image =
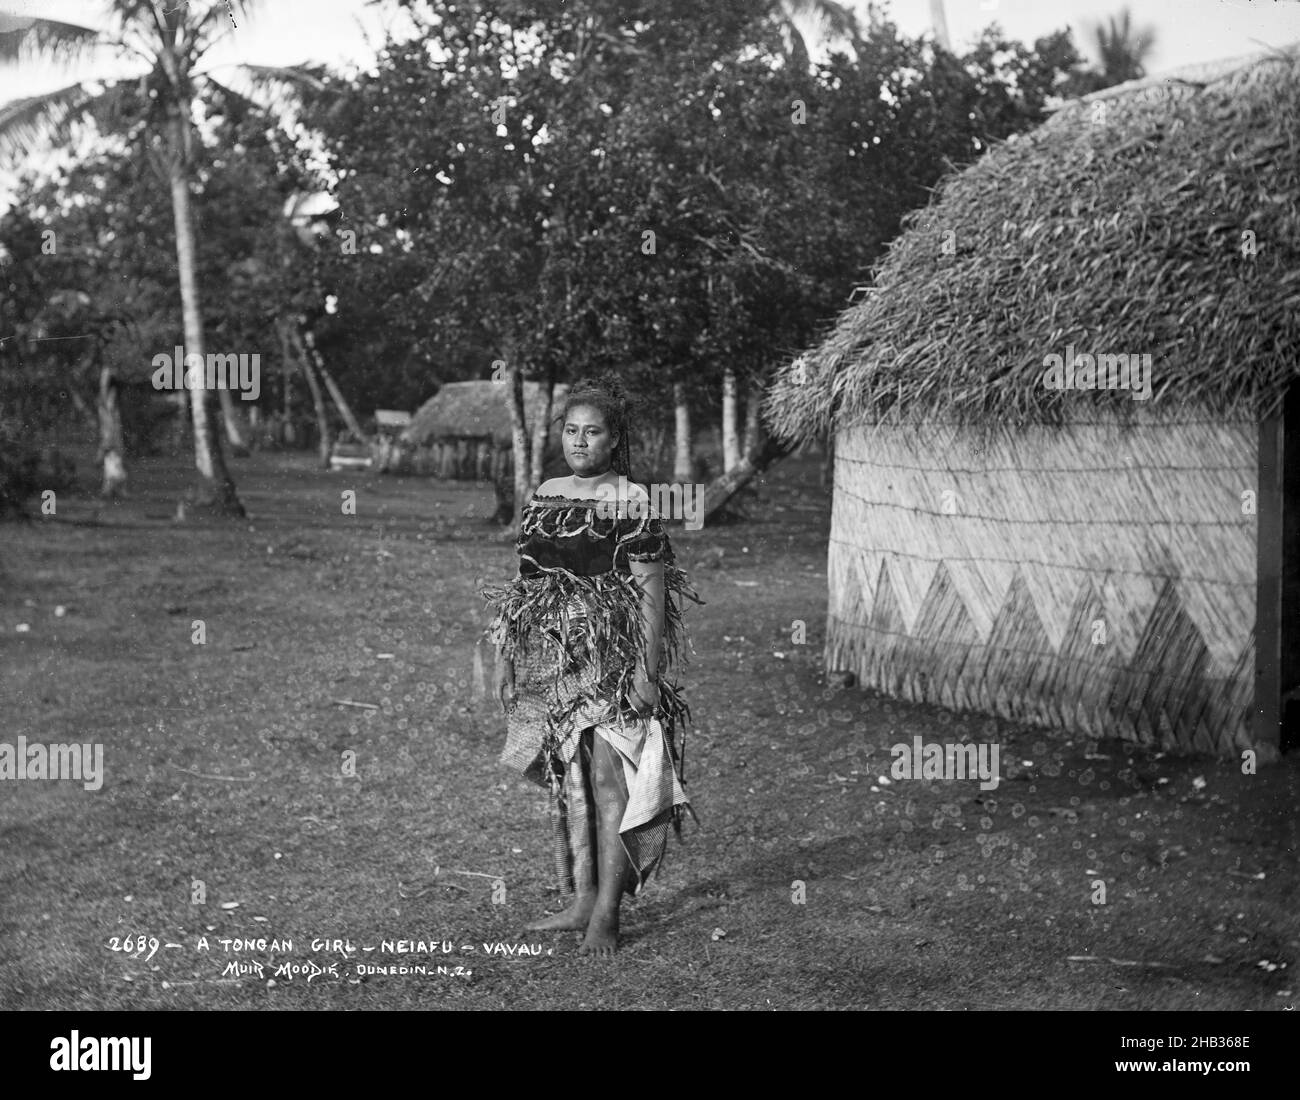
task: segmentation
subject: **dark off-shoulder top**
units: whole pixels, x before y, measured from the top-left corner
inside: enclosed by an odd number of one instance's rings
[[[614,571],[629,573],[631,562],[662,562],[669,567],[676,559],[660,518],[651,508],[649,502],[602,500],[536,493],[522,515],[516,547],[520,559],[519,576],[528,577],[559,568],[578,576],[593,576]]]
[[[663,716],[670,730],[690,717],[673,675],[688,644],[682,616],[684,601],[702,603],[676,560],[661,518],[643,501],[638,508],[620,508],[621,502],[538,494],[525,507],[516,541],[520,571],[509,582],[481,587],[493,618],[485,633],[503,658],[514,663],[521,698],[538,698],[552,730],[569,721],[580,705],[609,708],[610,700],[624,700],[644,653],[645,582],[631,571],[638,561],[663,564],[663,623],[657,672]]]

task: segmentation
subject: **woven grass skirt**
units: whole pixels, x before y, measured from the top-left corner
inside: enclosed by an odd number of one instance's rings
[[[666,728],[660,717],[640,718],[623,709],[615,698],[617,677],[602,685],[593,664],[582,665],[531,650],[515,655],[516,705],[507,716],[507,738],[500,760],[512,770],[549,789],[554,859],[559,890],[566,895],[593,890],[596,879],[595,803],[591,785],[592,767],[582,734],[589,729],[612,749],[627,802],[618,831],[634,873],[628,876],[627,891],[635,895],[660,864],[666,850],[669,831],[681,809],[690,809]]]

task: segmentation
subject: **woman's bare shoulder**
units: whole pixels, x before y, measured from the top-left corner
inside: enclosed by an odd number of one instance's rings
[[[565,492],[571,492],[571,487],[568,483],[568,479],[563,477],[558,477],[546,480],[534,490],[535,495],[554,495],[561,494]]]

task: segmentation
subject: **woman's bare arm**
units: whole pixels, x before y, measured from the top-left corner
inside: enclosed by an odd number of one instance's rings
[[[631,572],[643,589],[641,602],[644,642],[643,658],[637,670],[634,685],[647,703],[657,702],[654,694],[646,695],[646,687],[654,684],[657,675],[663,628],[665,590],[664,567],[662,562],[629,562]]]

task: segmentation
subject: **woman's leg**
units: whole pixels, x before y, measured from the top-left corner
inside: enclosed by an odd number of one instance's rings
[[[578,748],[563,780],[567,805],[564,824],[568,834],[568,845],[574,892],[574,902],[561,912],[525,925],[528,930],[586,930],[597,900],[596,885],[596,857],[591,817],[592,813],[591,743],[594,737],[594,730],[588,729],[580,735]]]
[[[622,767],[613,748],[599,736],[593,735],[593,785],[596,810],[598,871],[595,903],[579,954],[605,956],[612,955],[616,951],[619,925],[619,908],[626,881],[631,868],[619,831],[627,803],[627,794],[623,780]]]

